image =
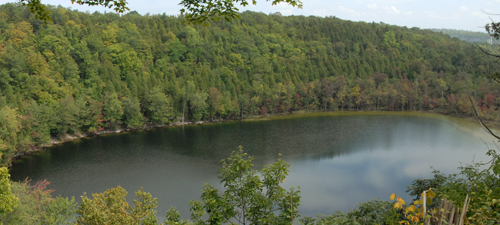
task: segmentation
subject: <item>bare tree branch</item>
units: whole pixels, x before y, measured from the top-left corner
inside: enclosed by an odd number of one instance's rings
[[[491,15],[499,16],[500,14],[495,14],[486,12],[484,9],[481,9],[482,12],[486,14]],[[491,19],[491,18],[490,17],[490,19]]]
[[[473,102],[469,92],[468,83],[467,79],[466,78],[466,83],[467,93],[473,109],[475,114],[481,125],[485,131],[491,135],[496,138],[500,141],[500,136],[499,136],[492,132],[488,126],[484,123],[479,114],[477,109],[476,108],[476,104]]]
[[[498,55],[491,53],[480,46],[476,43],[475,44],[481,51],[487,55],[497,58],[499,58],[500,60],[500,55]]]

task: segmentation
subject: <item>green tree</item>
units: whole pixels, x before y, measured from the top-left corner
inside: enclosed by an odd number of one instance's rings
[[[397,43],[396,37],[394,32],[392,31],[387,31],[384,35],[384,45],[387,49],[392,48],[397,48],[399,47],[399,43]]]
[[[208,106],[207,102],[208,94],[206,93],[198,93],[198,92],[191,96],[190,103],[190,110],[193,122],[194,121],[198,121],[203,118],[206,113]]]
[[[39,105],[35,101],[31,101],[28,105],[26,112],[27,116],[27,126],[25,127],[31,131],[31,138],[36,146],[40,146],[49,143],[50,139],[50,131],[51,123],[54,120],[50,117],[54,117],[54,109],[49,106],[45,104]]]
[[[13,209],[13,210],[3,215],[0,214],[0,220],[8,224],[30,225],[35,224],[39,225],[46,224],[73,224],[74,214],[76,211],[76,203],[74,199],[62,198],[63,197],[52,198],[51,194],[53,190],[46,189],[50,183],[46,180],[40,181],[33,185],[29,184],[29,180],[22,182],[12,182],[12,192],[19,201],[19,203]]]
[[[352,88],[350,94],[349,92],[349,97],[352,102],[351,106],[356,106],[356,110],[360,109],[359,108],[359,104],[361,103],[362,97],[361,92],[360,94],[360,89],[359,85],[356,85],[356,86]]]
[[[209,111],[212,121],[218,112],[220,116],[223,107],[222,102],[222,95],[219,90],[215,87],[211,87],[209,90],[208,97],[208,103]]]
[[[300,190],[293,188],[286,190],[281,186],[289,172],[289,165],[279,158],[275,163],[265,166],[260,172],[260,176],[258,175],[259,171],[253,170],[252,158],[247,155],[240,146],[237,151],[235,151],[226,159],[221,161],[223,165],[218,177],[220,178],[224,188],[224,192],[220,193],[215,188],[208,184],[203,187],[201,198],[203,202],[191,201],[192,220],[196,223],[202,223],[205,218],[207,224],[235,223],[240,224],[293,224],[294,220],[300,217],[298,213],[298,207],[300,204]],[[206,213],[208,217],[202,216]]]
[[[186,18],[188,22],[195,23],[205,23],[223,18],[227,20],[230,20],[234,18],[239,18],[238,13],[238,8],[234,5],[237,3],[244,7],[248,5],[250,1],[244,0],[239,1],[237,0],[222,0],[214,1],[192,0],[183,0],[180,4],[186,9],[181,9],[181,13],[186,13]],[[285,2],[295,7],[302,8],[302,2],[299,0],[272,0],[272,6],[282,2]],[[252,0],[251,3],[256,6],[257,0]]]
[[[287,82],[286,84],[279,83],[278,86],[279,96],[280,94],[281,99],[282,105],[281,105],[283,109],[282,109],[284,114],[287,114],[292,105],[292,98],[293,94],[295,91],[295,87],[291,82]]]
[[[81,129],[87,132],[95,132],[101,129],[103,119],[102,118],[102,103],[98,101],[85,97],[87,98],[79,98],[77,102],[81,110],[80,117],[79,117]]]
[[[0,219],[3,214],[10,212],[12,212],[14,208],[17,204],[18,200],[11,191],[10,176],[6,167],[0,167]],[[1,225],[3,220],[0,220]]]
[[[135,97],[127,97],[122,100],[123,108],[123,121],[125,125],[129,128],[139,128],[143,126],[144,124],[144,119],[142,114],[139,100]]]
[[[148,105],[147,107],[148,111],[149,117],[153,123],[162,125],[168,123],[173,116],[173,111],[172,102],[171,98],[165,95],[159,88],[155,87],[148,94],[146,98]]]
[[[137,197],[134,201],[134,205],[133,209],[126,201],[127,191],[119,186],[116,188],[112,188],[107,190],[103,193],[92,194],[93,199],[91,199],[86,196],[82,196],[82,203],[79,205],[78,210],[79,217],[76,224],[100,225],[113,224],[139,224],[143,225],[148,224],[157,224],[156,212],[155,210],[157,202],[157,198],[152,198],[151,194],[145,192],[141,189],[135,193]]]
[[[186,85],[182,88],[181,93],[183,99],[182,120],[182,124],[184,124],[185,118],[186,107],[187,101],[191,99],[195,93],[194,94],[195,89],[195,85],[193,81],[187,81]]]
[[[184,56],[187,51],[185,45],[183,45],[177,37],[174,37],[173,40],[169,41],[167,44],[169,49],[168,54],[171,61],[174,62],[182,61],[184,60]]]
[[[121,118],[124,113],[122,105],[122,102],[118,99],[118,95],[114,92],[112,93],[106,93],[103,97],[103,109],[104,119],[109,123],[109,127],[112,129],[117,129],[118,126]]]
[[[337,94],[337,99],[338,103],[341,107],[341,110],[343,110],[346,102],[346,96],[348,95],[347,88],[346,86],[343,86],[339,92]]]
[[[247,0],[219,0],[215,1],[193,0],[183,0],[179,4],[186,8],[181,10],[181,13],[187,13],[186,18],[188,22],[195,23],[205,23],[214,20],[220,20],[220,17],[230,21],[233,18],[239,18],[238,13],[239,9],[234,5],[239,2],[241,6],[246,6],[249,4]],[[115,12],[123,13],[129,10],[126,0],[71,0],[72,3],[76,3],[82,5],[86,5],[93,6],[98,5],[113,9]],[[21,0],[21,3],[29,8],[31,12],[35,14],[35,18],[45,21],[52,21],[50,14],[45,5],[42,4],[40,0]],[[295,7],[302,8],[302,2],[299,0],[272,0],[272,6],[282,2],[285,2]],[[253,5],[257,4],[257,0],[252,0]]]
[[[62,135],[68,132],[73,133],[77,131],[78,120],[80,112],[80,108],[77,106],[73,96],[69,96],[63,99],[58,102],[54,103],[55,113],[56,117],[52,118],[54,126],[55,127],[51,127],[52,132],[57,135]]]
[[[21,128],[21,122],[19,119],[18,111],[7,106],[0,109],[0,165],[6,165],[15,152],[18,144],[18,139],[20,134]]]

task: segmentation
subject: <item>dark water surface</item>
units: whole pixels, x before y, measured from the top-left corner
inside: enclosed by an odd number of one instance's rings
[[[251,155],[255,157],[255,165],[259,168],[266,163],[272,163],[280,152],[291,167],[291,172],[284,185],[288,187],[301,186],[302,204],[299,209],[302,216],[313,216],[318,213],[329,214],[338,210],[346,211],[361,202],[377,198],[387,200],[392,192],[409,199],[405,193],[406,187],[415,178],[431,177],[431,166],[446,173],[455,172],[460,163],[485,160],[487,148],[483,141],[492,143],[478,125],[455,120],[441,119],[416,116],[386,115],[326,116],[331,114],[317,114],[318,116],[262,121],[232,122],[183,127],[174,127],[97,137],[57,146],[15,162],[11,170],[12,179],[16,181],[24,180],[28,176],[33,180],[48,179],[51,183],[50,188],[55,189],[54,196],[75,196],[78,200],[85,191],[88,195],[121,185],[129,192],[128,200],[132,201],[135,192],[141,187],[158,199],[158,217],[162,221],[166,210],[172,206],[177,207],[185,219],[189,216],[188,201],[199,198],[204,182],[218,186],[217,174],[221,167],[218,162],[227,156],[240,145]]]

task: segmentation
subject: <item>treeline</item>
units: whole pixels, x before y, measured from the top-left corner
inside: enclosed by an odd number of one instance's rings
[[[450,35],[450,37],[455,37],[461,40],[472,43],[487,43],[490,39],[491,38],[489,34],[485,32],[476,32],[463,30],[449,29],[429,29],[435,32],[438,32]],[[497,41],[495,40],[491,40],[495,42]]]
[[[241,20],[215,22],[209,26],[191,26],[183,23],[183,18],[165,15],[142,15],[132,12],[121,16],[113,13],[84,13],[60,7],[49,6],[54,23],[45,24],[33,18],[28,9],[16,4],[5,4],[0,7],[0,164],[6,165],[13,156],[48,143],[52,137],[83,132],[90,133],[121,128],[140,128],[149,124],[163,125],[184,120],[191,121],[227,119],[274,113],[288,113],[295,110],[430,110],[459,115],[471,115],[472,109],[466,90],[468,86],[482,113],[490,119],[496,119],[500,93],[486,76],[497,65],[473,45],[429,30],[401,27],[384,24],[346,21],[331,17],[322,18],[316,17],[269,15],[252,12],[241,13]]]

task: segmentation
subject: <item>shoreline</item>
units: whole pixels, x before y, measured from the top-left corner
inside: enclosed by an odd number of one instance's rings
[[[51,137],[49,143],[18,154],[11,158],[8,167],[10,168],[14,162],[23,158],[37,153],[43,151],[47,148],[70,142],[77,141],[86,138],[91,138],[104,135],[126,133],[160,128],[173,127],[188,126],[218,123],[236,121],[258,121],[275,120],[310,117],[325,117],[329,116],[333,117],[352,116],[385,116],[389,115],[398,116],[413,116],[440,119],[436,117],[441,117],[441,119],[448,119],[452,118],[456,121],[447,121],[451,123],[459,121],[470,123],[475,123],[480,126],[476,117],[465,117],[440,113],[437,112],[423,111],[364,111],[360,110],[356,111],[351,111],[347,110],[343,111],[306,111],[300,110],[285,114],[254,115],[244,118],[208,121],[189,122],[175,122],[170,124],[158,125],[149,124],[139,128],[120,128],[116,130],[107,130],[91,133],[84,133],[66,134],[61,137]],[[500,130],[500,123],[493,121],[485,121],[489,123],[490,129],[496,130]]]
[[[157,128],[172,127],[177,127],[185,125],[200,125],[204,123],[213,123],[209,121],[199,121],[197,122],[184,122],[184,124],[181,122],[175,122],[171,124],[159,125],[148,124],[140,128],[120,128],[116,130],[105,130],[97,132],[89,133],[81,133],[81,132],[73,134],[66,134],[60,137],[52,137],[48,144],[43,144],[45,145],[35,147],[31,150],[16,154],[15,156],[11,158],[8,167],[11,167],[11,163],[22,158],[28,156],[35,154],[44,150],[44,149],[59,145],[66,143],[80,140],[86,138],[92,138],[105,135],[125,133],[145,130],[149,130]]]

